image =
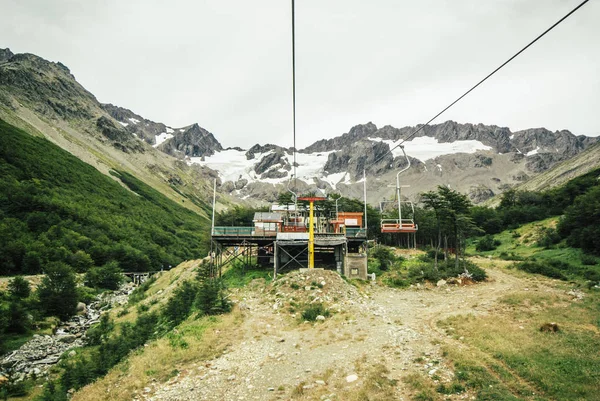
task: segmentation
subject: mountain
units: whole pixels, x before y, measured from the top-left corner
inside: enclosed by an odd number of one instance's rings
[[[109,178],[98,171],[44,138],[32,136],[0,119],[0,222],[0,275],[15,274],[38,274],[51,263],[65,263],[82,273],[92,266],[99,266],[114,260],[126,271],[144,271],[155,270],[205,255],[208,249],[207,232],[210,223],[209,219],[182,207],[181,203],[172,201],[126,172],[114,170]],[[210,208],[204,204],[205,212]]]
[[[414,200],[419,193],[443,184],[470,195],[474,203],[482,202],[551,168],[558,163],[572,158],[598,142],[598,138],[577,136],[566,130],[552,132],[543,128],[538,128],[512,132],[509,128],[479,124],[464,124],[448,121],[441,124],[426,126],[412,139],[403,143],[412,168],[401,176],[402,185],[410,185],[402,194]],[[390,149],[397,143],[420,127],[404,127],[399,129],[388,125],[381,128],[370,122],[353,127],[341,136],[316,142],[297,153],[297,174],[295,184],[299,192],[311,190],[315,186],[327,192],[338,191],[344,196],[362,197],[363,169],[367,174],[368,200],[372,203],[394,196],[394,189],[387,186],[395,184],[396,173],[407,164],[401,148]],[[283,191],[292,175],[293,151],[271,145],[264,146],[256,145],[248,151],[228,149],[200,159],[189,158],[189,162],[207,166],[218,171],[226,189],[241,197],[260,197],[271,200],[277,195],[274,186]]]
[[[42,136],[114,179],[110,174],[111,169],[129,173],[185,207],[202,215],[207,215],[205,205],[212,201],[212,181],[218,176],[213,170],[196,164],[192,165],[181,161],[190,146],[192,155],[210,151],[210,147],[214,146],[214,151],[222,149],[214,137],[210,146],[202,147],[201,151],[194,151],[193,138],[208,138],[213,136],[195,124],[176,129],[146,119],[126,109],[109,104],[101,104],[92,94],[79,84],[68,68],[61,63],[51,62],[32,54],[14,54],[8,49],[0,49],[0,118],[13,125],[33,135]],[[240,201],[222,193],[218,200],[218,208]],[[169,154],[156,148],[162,144],[167,152],[169,139],[173,140],[173,150]]]
[[[510,188],[528,181],[558,164],[574,157],[598,142],[598,138],[577,136],[566,130],[552,132],[544,128],[535,128],[513,132],[509,128],[482,124],[462,124],[450,121],[435,125],[397,128],[387,125],[381,128],[370,122],[352,127],[348,132],[334,138],[320,140],[297,152],[295,168],[293,149],[271,144],[257,144],[247,150],[238,147],[224,149],[214,134],[196,123],[179,128],[152,121],[128,109],[110,104],[102,104],[78,83],[67,67],[60,63],[53,63],[31,54],[14,54],[8,49],[0,50],[0,117],[17,126],[44,136],[106,174],[113,168],[124,169],[171,198],[200,213],[199,203],[210,200],[213,179],[218,179],[219,207],[241,202],[257,203],[274,201],[280,193],[290,187],[299,193],[313,191],[318,188],[325,192],[338,192],[343,196],[363,198],[363,171],[366,175],[368,201],[374,204],[395,196],[396,173],[407,164],[401,148],[390,149],[418,128],[423,129],[403,145],[412,167],[400,176],[404,196],[416,201],[419,193],[443,184],[468,194],[475,203],[482,202]]]

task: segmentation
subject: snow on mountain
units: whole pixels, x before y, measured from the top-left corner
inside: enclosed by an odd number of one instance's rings
[[[169,139],[174,137],[175,136],[168,132],[170,130],[172,133],[173,131],[174,130],[167,128],[167,132],[164,132],[159,134],[155,136],[155,139],[156,143],[152,146],[156,148],[157,147],[164,142]]]
[[[263,153],[255,153],[253,159],[248,159],[245,150],[227,149],[219,152],[215,152],[212,156],[196,157],[188,158],[190,164],[197,164],[205,166],[217,171],[222,181],[225,182],[229,181],[234,182],[244,179],[250,183],[255,182],[260,182],[274,184],[286,183],[290,178],[293,173],[291,168],[289,172],[284,168],[276,169],[286,175],[280,178],[264,178],[255,171],[255,166],[264,158],[275,153],[274,150]],[[321,153],[311,154],[297,153],[296,158],[297,167],[296,170],[297,178],[309,184],[314,184],[314,177],[321,177],[323,174],[323,167],[328,157],[331,152],[319,152]],[[338,174],[331,174],[325,181],[329,182],[332,186],[340,182],[344,178],[344,174],[336,173]],[[282,157],[290,167],[293,163],[293,155],[286,154]]]
[[[492,147],[485,145],[481,142],[476,140],[459,140],[452,142],[445,142],[441,143],[435,138],[423,136],[415,138],[409,141],[404,142],[405,151],[408,156],[425,161],[444,155],[463,153],[473,154],[479,150],[491,150]],[[383,142],[387,144],[392,148],[397,141],[389,140],[385,140],[381,138],[371,138],[367,138],[372,141]],[[394,157],[399,157],[403,156],[402,150],[398,147],[392,151]]]

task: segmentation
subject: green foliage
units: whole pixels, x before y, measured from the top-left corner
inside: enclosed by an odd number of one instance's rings
[[[202,314],[209,315],[215,315],[225,313],[231,311],[231,304],[226,295],[226,289],[222,280],[216,279],[205,280],[201,285],[195,301],[195,306]]]
[[[199,284],[191,281],[184,281],[175,291],[172,297],[167,302],[163,311],[163,317],[169,321],[173,327],[184,321],[189,316],[199,291]]]
[[[542,230],[540,239],[537,241],[537,245],[541,247],[549,248],[561,241],[561,238],[556,229],[550,227],[546,227]]]
[[[111,261],[101,267],[96,267],[92,268],[86,273],[84,283],[89,287],[113,290],[117,290],[124,279],[120,268],[117,262]]]
[[[560,221],[558,229],[562,237],[566,237],[569,245],[575,247],[579,247],[585,251],[596,255],[600,255],[600,186],[596,186],[589,190],[587,193],[576,198],[575,202],[566,210],[564,218]]]
[[[29,282],[20,276],[16,276],[9,282],[8,289],[9,293],[12,298],[21,299],[28,298],[31,293],[31,288]]]
[[[225,286],[229,288],[240,288],[245,286],[255,279],[264,279],[266,283],[272,281],[272,269],[268,269],[252,266],[245,267],[243,263],[239,261],[234,261],[226,271],[222,274],[222,280]]]
[[[391,266],[394,262],[396,260],[395,256],[393,252],[389,247],[379,246],[370,251],[370,257],[376,259],[379,263],[379,268],[381,271],[385,271],[389,270]]]
[[[128,305],[132,305],[145,299],[147,295],[146,292],[156,280],[156,276],[152,276],[146,280],[140,285],[134,289],[134,290],[130,295],[128,299]]]
[[[39,274],[48,263],[59,262],[72,266],[76,272],[84,272],[93,266],[101,266],[113,260],[128,271],[140,271],[159,270],[164,266],[177,264],[184,260],[196,258],[206,254],[208,241],[208,220],[180,206],[126,172],[113,172],[131,191],[124,188],[116,182],[43,138],[34,137],[0,120],[0,234],[0,275],[15,274]]]
[[[110,318],[109,314],[106,313],[101,315],[99,323],[93,326],[86,332],[86,336],[88,340],[89,345],[99,345],[108,339],[109,335],[114,329],[114,322]]]
[[[526,261],[516,264],[515,267],[520,270],[525,271],[529,273],[540,274],[549,277],[564,280],[568,279],[563,270],[570,270],[567,264],[563,262],[559,261],[543,260],[545,261]]]
[[[319,315],[326,317],[330,317],[330,310],[326,309],[324,305],[320,303],[315,303],[317,304],[312,304],[306,307],[302,312],[301,316],[303,320],[308,321],[316,321]]]
[[[431,262],[410,267],[408,271],[408,278],[413,282],[419,282],[428,281],[434,283],[441,279],[446,279],[459,276],[464,274],[471,278],[474,281],[484,281],[487,277],[487,273],[483,269],[471,262],[466,260],[461,260],[458,267],[452,262],[440,263],[437,270]]]
[[[485,235],[479,239],[476,246],[476,250],[479,251],[490,251],[496,249],[501,243],[500,241],[495,239],[492,235]]]
[[[46,269],[46,273],[37,291],[37,295],[39,299],[41,308],[45,314],[59,317],[61,320],[65,320],[75,314],[78,300],[77,295],[75,274],[70,266],[64,264],[59,262],[55,262],[48,265]]]
[[[253,222],[254,214],[261,211],[264,212],[268,211],[268,208],[251,208],[243,206],[234,206],[236,207],[216,213],[215,218],[215,226],[253,226]]]

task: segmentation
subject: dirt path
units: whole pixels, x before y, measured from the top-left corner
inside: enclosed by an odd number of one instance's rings
[[[497,312],[504,307],[498,302],[499,298],[512,292],[523,291],[534,284],[541,291],[557,291],[533,278],[520,279],[496,268],[488,268],[489,281],[481,284],[466,286],[447,286],[429,289],[423,288],[400,290],[374,285],[360,291],[325,271],[319,274],[327,277],[300,276],[308,283],[323,279],[322,289],[295,286],[297,293],[312,292],[308,299],[330,300],[331,310],[340,310],[324,322],[302,323],[287,308],[291,292],[285,292],[277,288],[260,291],[259,287],[245,289],[235,295],[239,308],[244,311],[245,319],[239,328],[241,341],[233,345],[220,357],[208,363],[199,363],[163,385],[157,385],[148,395],[147,400],[271,400],[296,398],[308,400],[347,399],[346,395],[367,385],[368,376],[379,363],[387,368],[386,378],[399,380],[394,388],[394,399],[408,399],[409,391],[401,379],[412,372],[420,372],[431,376],[436,375],[440,381],[450,381],[454,373],[442,355],[441,345],[451,340],[435,323],[440,320],[457,314],[486,314]],[[452,396],[456,399],[470,398],[468,393]],[[359,377],[354,381],[348,382],[354,374]],[[328,286],[336,288],[328,293]]]

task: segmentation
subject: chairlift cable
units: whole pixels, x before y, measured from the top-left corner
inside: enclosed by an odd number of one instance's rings
[[[403,145],[407,141],[413,138],[417,134],[446,111],[457,103],[489,78],[514,59],[526,50],[536,42],[561,23],[589,1],[590,0],[585,0],[538,36],[532,41],[498,67],[484,78],[451,103],[424,124],[420,126],[405,138],[400,140],[400,142],[383,155],[374,161],[371,165],[375,164],[382,160],[388,154],[393,152],[393,150]]]
[[[297,185],[296,162],[296,104],[295,81],[295,1],[291,0],[292,10],[292,82],[293,86],[292,90],[293,100],[293,160],[294,182],[294,190],[297,191]]]

